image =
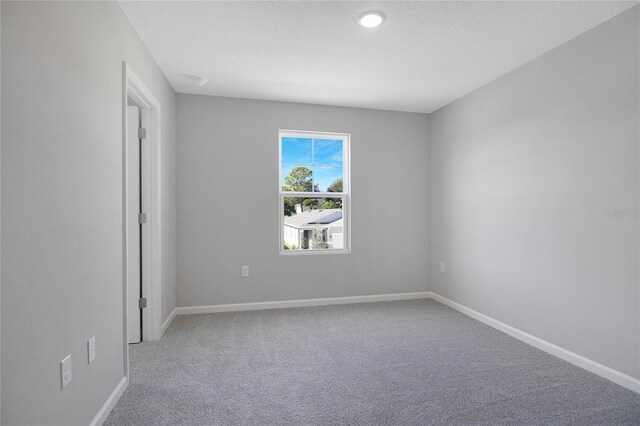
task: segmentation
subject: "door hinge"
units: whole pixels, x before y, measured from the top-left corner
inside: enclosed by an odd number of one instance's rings
[[[144,213],[140,212],[138,215],[138,219],[140,224],[143,224],[147,222],[147,217],[146,213]]]
[[[147,299],[145,298],[140,298],[139,301],[139,309],[142,309],[147,307]]]
[[[138,131],[138,137],[139,139],[143,139],[146,138],[146,129],[144,128],[139,128]]]

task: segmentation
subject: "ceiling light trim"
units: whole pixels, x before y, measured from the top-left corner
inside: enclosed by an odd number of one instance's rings
[[[362,13],[357,21],[360,26],[364,28],[374,28],[379,26],[385,21],[385,16],[382,12],[373,10]]]

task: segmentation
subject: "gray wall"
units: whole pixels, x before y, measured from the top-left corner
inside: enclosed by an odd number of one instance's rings
[[[630,375],[640,378],[639,351],[639,200],[639,65],[638,6],[432,114],[430,134],[431,232],[431,289],[439,294],[517,328]],[[625,217],[607,217],[606,209],[626,210]],[[446,261],[446,273],[439,273],[439,261]]]
[[[165,247],[163,260],[164,318],[175,304],[175,206],[175,95],[115,2],[36,3],[32,2],[2,2],[2,292],[2,424],[89,424],[123,375],[123,359],[122,128],[122,60],[128,61],[162,103],[164,170],[162,185]],[[60,391],[59,360],[72,353],[73,380],[66,389]],[[96,335],[97,357],[90,366],[86,361],[86,339]]]
[[[427,115],[288,103],[246,100],[179,94],[178,99],[178,280],[178,306],[185,306],[424,291],[427,283],[428,226],[427,158],[428,120]],[[284,129],[351,132],[352,176],[352,253],[348,255],[280,256],[278,252],[278,131]],[[250,265],[250,278],[241,279],[241,265]]]

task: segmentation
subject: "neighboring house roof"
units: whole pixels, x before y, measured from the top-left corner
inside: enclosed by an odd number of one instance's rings
[[[340,219],[332,223],[331,224],[332,227],[336,227],[343,226],[343,218]]]
[[[342,209],[318,209],[316,210],[310,210],[290,216],[285,216],[284,221],[285,225],[297,228],[312,227],[315,225],[324,225],[331,224],[342,219]]]

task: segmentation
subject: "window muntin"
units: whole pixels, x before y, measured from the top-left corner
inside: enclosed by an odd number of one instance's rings
[[[288,131],[281,131],[279,133],[279,161],[280,247],[280,254],[343,253],[350,252],[349,229],[350,222],[349,207],[350,196],[349,189],[349,134]]]

